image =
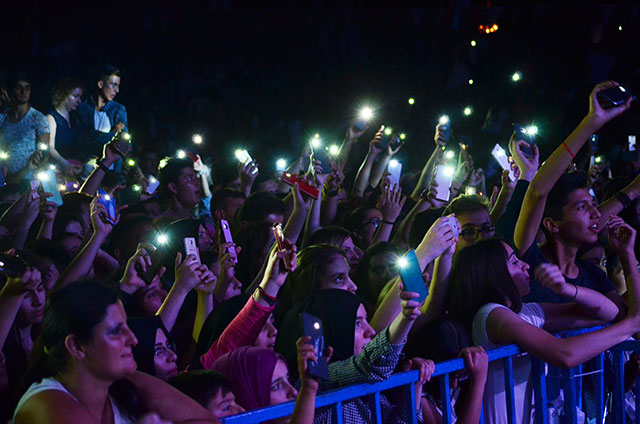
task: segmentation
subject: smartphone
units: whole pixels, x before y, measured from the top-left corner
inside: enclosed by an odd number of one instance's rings
[[[509,170],[509,177],[511,181],[515,181],[515,175],[513,170],[512,170],[505,151],[499,144],[496,144],[492,150],[491,154],[496,160],[502,168],[504,170]]]
[[[421,268],[414,250],[410,250],[405,256],[400,258],[398,267],[400,276],[404,285],[406,291],[419,293],[419,297],[412,299],[420,303],[424,301],[428,295],[428,289],[425,283]]]
[[[391,127],[387,127],[383,126],[382,131],[382,137],[378,143],[378,147],[383,150],[386,150],[393,135],[393,130]]]
[[[136,263],[135,267],[138,274],[145,282],[147,285],[151,284],[154,278],[158,272],[162,265],[162,252],[153,246],[153,249],[147,252],[149,257],[151,261],[151,265],[146,265],[146,271],[143,272],[140,264]]]
[[[628,98],[636,96],[630,90],[620,85],[615,87],[614,87],[601,91],[597,93],[597,97],[601,104],[606,108],[610,108],[622,105],[626,102]]]
[[[115,199],[110,195],[103,190],[98,188],[98,203],[103,205],[106,208],[107,216],[104,218],[113,225],[116,225],[116,208]]]
[[[592,134],[589,140],[591,150],[593,153],[597,152],[598,148],[598,135],[596,134]]]
[[[220,219],[219,224],[221,232],[221,235],[224,243],[234,243],[228,221],[224,219]],[[235,248],[233,247],[229,247],[228,250],[229,251],[233,250],[234,254],[235,252]]]
[[[27,263],[18,255],[9,255],[4,253],[0,255],[0,272],[10,277],[19,277],[26,271]]]
[[[277,243],[278,250],[283,250],[285,249],[284,242],[284,236],[282,226],[280,223],[277,223],[273,224],[272,229],[276,243]]]
[[[444,217],[447,219],[443,219],[443,221],[446,225],[450,226],[455,237],[459,237],[459,232],[458,228],[459,224],[458,219],[452,216]]]
[[[246,149],[241,149],[243,150],[237,150],[236,152],[236,156],[237,158],[243,165],[254,160],[252,158]],[[257,174],[258,172],[258,168],[256,167],[252,172],[252,174]]]
[[[368,122],[362,119],[359,119],[354,122],[353,127],[357,129],[359,131],[363,131],[365,128]]]
[[[46,170],[38,173],[38,178],[40,181],[39,189],[43,192],[51,193],[53,195],[46,200],[53,202],[58,206],[62,206],[62,197],[58,188],[56,175],[54,171],[50,169]]]
[[[32,199],[35,199],[39,197],[39,194],[37,193],[38,189],[40,186],[40,181],[38,180],[31,180],[30,183],[30,189],[35,193],[32,193]]]
[[[112,139],[114,142],[114,147],[117,152],[123,157],[127,156],[131,151],[131,138],[129,134],[123,131],[121,131],[115,135]]]
[[[159,186],[160,184],[159,180],[152,175],[147,176],[147,186],[145,190],[146,194],[153,195]]]
[[[629,152],[633,152],[636,151],[636,136],[634,135],[629,135],[628,138],[628,150]]]
[[[446,201],[450,200],[450,189],[455,171],[455,168],[452,166],[443,164],[439,164],[436,168],[435,179],[438,185],[436,188],[437,192],[435,197],[437,200]]]
[[[183,240],[185,251],[185,258],[190,255],[194,255],[196,259],[196,263],[200,264],[201,262],[197,245],[195,238],[191,237],[185,237]]]
[[[319,189],[308,184],[296,176],[288,172],[284,172],[282,175],[281,180],[288,185],[293,186],[298,182],[300,192],[301,192],[310,197],[318,201],[319,195]]]
[[[311,147],[311,154],[314,160],[319,160],[321,163],[321,172],[319,173],[325,174],[331,172],[331,166],[329,157],[328,152],[323,146],[316,148]]]
[[[393,190],[394,184],[400,185],[401,174],[402,168],[402,163],[394,159],[390,160],[388,165],[387,170],[390,174],[388,177],[390,186],[388,187]]]
[[[526,141],[530,146],[524,146],[526,145],[519,146],[520,150],[526,158],[533,158],[534,156],[532,147],[535,143],[534,139],[535,135],[529,133],[525,127],[519,124],[514,123],[513,126],[516,139]]]
[[[329,380],[329,375],[327,358],[324,355],[325,348],[324,344],[323,327],[322,322],[319,318],[307,313],[301,313],[300,316],[303,335],[311,338],[312,339],[308,342],[313,345],[316,352],[317,361],[308,360],[307,372],[312,376],[327,381]]]

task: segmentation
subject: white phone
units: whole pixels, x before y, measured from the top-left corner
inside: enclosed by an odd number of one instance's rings
[[[147,186],[145,192],[150,195],[153,195],[156,190],[160,184],[160,183],[157,178],[151,175],[150,174],[147,178]]]
[[[388,175],[389,183],[389,188],[393,190],[394,184],[400,185],[400,181],[402,168],[402,163],[394,159],[390,159],[388,166],[388,171],[391,175]]]
[[[452,184],[453,177],[455,173],[455,169],[453,166],[441,164],[436,167],[435,181],[436,181],[438,185],[436,188],[437,192],[436,195],[436,199],[443,201],[448,201],[450,198],[450,188]]]
[[[229,224],[227,220],[221,219],[219,223],[221,230],[223,239],[225,243],[233,243],[233,240]],[[231,247],[228,248],[229,251],[233,250],[235,254],[235,248]]]
[[[184,241],[185,253],[185,258],[190,255],[194,255],[196,259],[196,263],[200,264],[201,263],[199,254],[195,239],[196,238],[190,237],[186,237],[182,240]]]
[[[628,138],[628,149],[630,152],[635,151],[636,151],[636,136],[634,135],[629,135]]]
[[[504,170],[509,170],[509,177],[511,181],[515,181],[515,175],[513,170],[512,170],[505,151],[499,144],[496,144],[492,150],[491,154],[496,160],[502,168]]]
[[[237,158],[243,165],[254,160],[252,158],[246,149],[236,150],[235,154]],[[256,167],[252,172],[252,174],[254,174],[258,173],[258,168]]]

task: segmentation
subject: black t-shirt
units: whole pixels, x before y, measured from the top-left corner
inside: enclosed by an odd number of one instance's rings
[[[529,272],[531,279],[530,285],[531,289],[529,294],[523,298],[523,302],[554,303],[565,303],[570,302],[570,299],[556,294],[550,290],[540,285],[534,278],[533,272],[536,267],[543,263],[550,263],[536,243],[534,242],[525,254],[523,259],[531,266]],[[568,278],[565,276],[566,281],[575,285],[592,289],[604,295],[615,289],[612,283],[605,273],[598,267],[594,264],[577,259],[576,264],[579,270],[579,275],[575,278]]]

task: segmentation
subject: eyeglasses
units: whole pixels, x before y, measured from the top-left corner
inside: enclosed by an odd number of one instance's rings
[[[171,343],[167,343],[166,347],[161,345],[155,347],[154,350],[154,354],[155,356],[160,358],[164,357],[168,357],[170,352],[175,354],[176,350],[176,346]]]
[[[485,225],[480,228],[474,227],[474,226],[462,228],[461,234],[465,240],[470,241],[476,241],[478,237],[481,233],[483,238],[493,236],[495,232],[495,227],[490,225]]]

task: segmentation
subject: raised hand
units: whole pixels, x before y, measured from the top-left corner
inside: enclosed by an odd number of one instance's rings
[[[602,126],[619,115],[623,113],[630,108],[631,103],[636,97],[630,97],[624,104],[607,109],[604,109],[601,105],[597,97],[597,93],[604,90],[614,87],[619,86],[619,83],[612,81],[607,81],[596,85],[590,94],[589,99],[589,111],[587,117],[598,126]]]
[[[383,188],[383,192],[379,198],[377,208],[381,211],[384,221],[395,222],[401,212],[407,197],[402,195],[402,187],[395,183],[392,188],[388,187]]]
[[[538,169],[539,165],[539,150],[537,145],[530,146],[526,141],[517,139],[514,132],[509,141],[509,149],[512,159],[512,160],[520,171],[520,179],[527,181],[531,181]],[[533,157],[529,158],[524,155],[522,151],[522,146],[526,147],[530,147],[532,151]]]
[[[416,249],[416,253],[420,259],[425,259],[424,266],[449,249],[455,249],[458,238],[455,234],[451,224],[452,222],[457,228],[458,235],[461,229],[454,213],[437,219],[429,229]]]
[[[120,289],[129,294],[135,293],[138,289],[146,287],[147,284],[142,277],[141,273],[146,272],[147,268],[153,266],[153,265],[150,253],[156,250],[154,246],[148,243],[139,243],[137,249],[133,256],[131,256],[127,262],[123,276],[120,281]],[[160,267],[153,280],[159,279],[163,276],[166,269],[165,267]]]
[[[402,315],[405,320],[410,321],[414,321],[421,313],[420,308],[424,302],[419,302],[412,299],[418,298],[419,294],[415,292],[410,292],[405,290],[404,283],[400,280],[399,285],[401,291],[400,294],[402,309]]]
[[[634,253],[634,248],[636,236],[636,230],[627,224],[618,216],[612,215],[607,223],[607,226],[609,234],[609,242],[612,249],[619,255],[625,253]]]
[[[54,202],[47,201],[47,198],[54,196],[50,193],[45,192],[40,194],[39,199],[40,199],[39,206],[39,213],[43,220],[49,222],[54,222],[57,211],[57,204]]]
[[[308,361],[312,361],[317,362],[318,358],[318,353],[310,342],[311,338],[310,336],[302,336],[296,341],[297,355],[297,367],[301,381],[301,385],[314,390],[317,390],[318,386],[318,381],[312,376],[307,373],[308,367]],[[328,362],[333,353],[333,347],[327,346],[325,350],[324,355],[327,359]]]
[[[100,204],[98,201],[98,197],[95,197],[90,204],[90,215],[91,221],[95,234],[105,237],[110,233],[114,226],[111,222],[107,221],[108,214],[104,205]],[[121,214],[116,214],[116,225],[119,220]]]
[[[445,133],[442,128],[446,125],[438,124],[435,128],[434,142],[435,142],[437,146],[442,146],[446,145]]]
[[[384,127],[382,125],[379,130],[376,133],[374,137],[370,142],[369,145],[369,153],[372,154],[376,155],[382,151],[382,150],[379,145],[381,139],[382,139],[383,135],[383,131]]]
[[[201,283],[200,273],[198,269],[200,265],[197,261],[195,255],[189,255],[183,260],[182,253],[178,251],[175,261],[175,284],[183,288],[188,291],[194,288]]]
[[[206,265],[202,264],[196,270],[199,274],[200,282],[195,288],[196,291],[207,295],[211,295],[214,291],[217,281],[217,277]]]

